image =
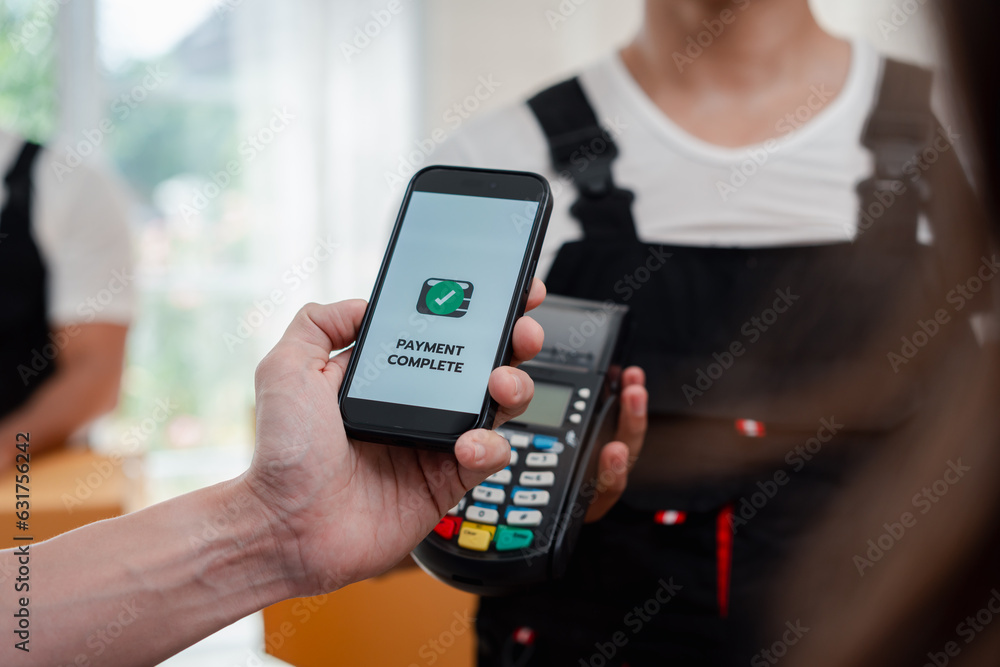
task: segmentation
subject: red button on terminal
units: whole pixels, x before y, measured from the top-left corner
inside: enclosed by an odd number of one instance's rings
[[[458,531],[461,524],[461,518],[452,516],[446,516],[434,527],[434,532],[446,539],[451,539]]]

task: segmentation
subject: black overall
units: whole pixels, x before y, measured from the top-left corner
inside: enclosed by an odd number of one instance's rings
[[[945,303],[943,287],[952,283],[944,253],[959,254],[936,226],[934,249],[917,243],[918,213],[932,207],[927,185],[910,181],[902,172],[933,137],[935,126],[929,111],[929,76],[915,68],[888,61],[879,100],[862,141],[876,156],[876,173],[858,186],[863,215],[856,241],[823,245],[747,248],[651,245],[638,238],[631,212],[632,193],[613,184],[610,167],[618,151],[574,79],[545,90],[528,102],[549,140],[554,166],[573,180],[580,194],[570,212],[582,225],[583,239],[561,247],[545,283],[551,293],[629,304],[635,325],[626,362],[645,368],[650,396],[650,430],[624,497],[605,518],[584,528],[568,576],[528,595],[482,599],[477,623],[480,665],[694,665],[747,664],[772,631],[755,624],[767,608],[770,578],[799,535],[819,519],[821,507],[869,450],[924,408],[921,388],[932,354],[919,355],[894,369],[886,355]],[[514,639],[525,626],[535,631],[529,647]],[[959,173],[955,160],[942,158],[936,168]],[[584,146],[597,160],[579,160]]]
[[[3,180],[8,195],[0,217],[0,418],[17,409],[54,371],[53,353],[46,357],[50,343],[47,310],[47,271],[32,234],[32,169],[40,147],[27,141]]]

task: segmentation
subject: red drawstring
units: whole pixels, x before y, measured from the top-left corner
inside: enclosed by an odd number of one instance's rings
[[[724,618],[728,617],[731,572],[732,568],[733,544],[732,516],[733,512],[732,505],[727,505],[720,510],[717,519],[717,587],[718,603],[720,616]]]

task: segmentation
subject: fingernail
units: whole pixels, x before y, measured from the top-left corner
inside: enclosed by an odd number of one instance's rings
[[[517,373],[512,373],[511,377],[514,383],[514,389],[515,397],[518,398],[520,397],[521,388],[521,384]]]
[[[632,405],[632,411],[638,416],[644,416],[646,411],[646,396],[640,393],[634,396],[631,401]]]
[[[473,445],[474,461],[478,463],[482,461],[485,457],[486,452],[485,447],[478,436],[473,438]]]

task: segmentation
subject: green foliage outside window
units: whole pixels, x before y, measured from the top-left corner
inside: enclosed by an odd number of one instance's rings
[[[55,9],[58,3],[33,0],[10,0],[0,4],[0,105],[0,126],[42,143],[51,137],[55,127],[57,114],[56,98],[55,21]]]

